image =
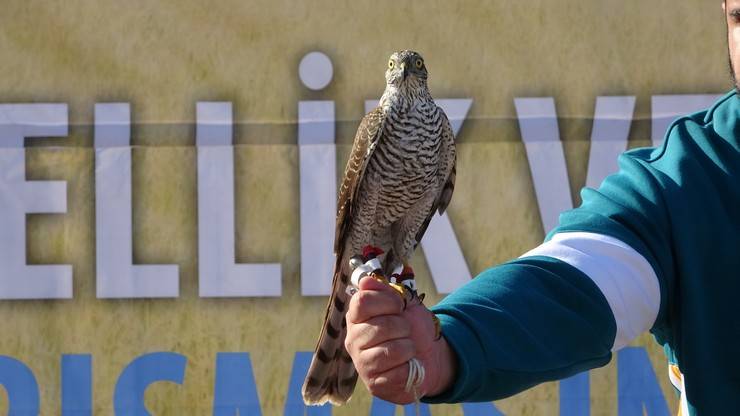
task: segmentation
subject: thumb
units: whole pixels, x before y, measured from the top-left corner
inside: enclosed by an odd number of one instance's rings
[[[371,290],[383,292],[384,291],[394,292],[394,289],[390,285],[375,278],[371,274],[361,279],[359,283],[359,290]]]

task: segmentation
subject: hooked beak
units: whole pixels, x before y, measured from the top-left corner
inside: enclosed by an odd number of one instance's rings
[[[402,74],[402,80],[405,81],[405,80],[408,76],[409,72],[406,65],[406,63],[405,61],[401,63]]]

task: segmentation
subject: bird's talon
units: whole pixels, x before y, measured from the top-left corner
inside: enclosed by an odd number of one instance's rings
[[[405,299],[406,295],[405,292],[405,288],[404,286],[397,283],[393,283],[387,282],[401,297]]]
[[[381,283],[388,284],[390,284],[389,280],[384,276],[378,272],[372,272],[370,275],[372,278]]]
[[[440,339],[442,335],[441,332],[441,324],[439,318],[434,314],[432,314],[432,319],[434,324],[435,332],[435,336],[434,340],[436,341]]]

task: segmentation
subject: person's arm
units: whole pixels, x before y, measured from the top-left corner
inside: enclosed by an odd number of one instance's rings
[[[612,358],[610,352],[651,327],[657,314],[659,301],[658,283],[654,280],[642,288],[639,279],[628,284],[637,290],[633,293],[622,292],[607,295],[619,304],[621,316],[618,321],[608,299],[592,278],[577,267],[551,255],[574,241],[567,241],[544,245],[535,250],[545,255],[531,255],[486,271],[432,309],[441,320],[443,333],[458,357],[456,381],[441,396],[426,398],[430,402],[446,402],[495,400],[509,396],[546,381],[561,379],[589,369],[605,365]],[[579,251],[574,263],[583,268],[598,268],[599,259]],[[592,276],[604,279],[615,277],[615,269],[605,265]],[[638,277],[628,268],[622,268],[625,273],[617,277],[624,280]],[[626,303],[637,309],[625,311]],[[624,321],[632,323],[624,328]]]
[[[669,242],[670,228],[661,195],[662,185],[646,161],[627,155],[621,157],[622,172],[608,178],[598,191],[584,190],[582,206],[561,216],[561,224],[542,245],[521,258],[486,271],[446,298],[431,310],[440,318],[445,343],[429,343],[429,334],[409,336],[407,355],[416,355],[427,368],[427,376],[434,379],[424,386],[427,402],[449,402],[493,400],[508,396],[542,382],[561,378],[608,363],[612,350],[622,347],[642,332],[661,322],[668,285],[659,285],[672,261]],[[410,396],[400,394],[408,369],[404,359],[394,363],[392,378],[367,369],[377,367],[371,356],[358,353],[385,335],[387,327],[380,325],[371,330],[379,338],[363,343],[354,342],[353,330],[348,335],[350,353],[362,378],[374,394],[391,401],[408,402]],[[454,376],[448,381],[437,368],[454,368]],[[436,364],[438,357],[453,357],[449,366]],[[408,334],[426,331],[412,321]],[[439,352],[449,345],[454,355]],[[362,309],[361,301],[349,307]]]

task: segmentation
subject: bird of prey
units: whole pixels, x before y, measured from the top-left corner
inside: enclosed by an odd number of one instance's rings
[[[346,291],[352,271],[350,259],[359,253],[385,253],[381,261],[386,277],[399,272],[406,266],[436,211],[443,213],[450,201],[455,181],[455,150],[454,137],[447,115],[434,102],[427,85],[427,68],[421,55],[415,51],[405,50],[391,54],[385,74],[386,87],[378,106],[363,118],[358,128],[339,192],[334,249],[336,257],[332,290],[319,340],[302,391],[304,403],[318,405],[328,401],[337,405],[345,403],[353,393],[358,374],[344,346],[346,331],[345,316],[350,296]]]

